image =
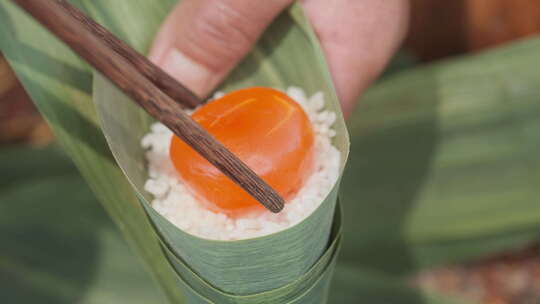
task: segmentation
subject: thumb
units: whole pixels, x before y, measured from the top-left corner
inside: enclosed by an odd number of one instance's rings
[[[261,34],[277,15],[294,0],[278,0],[264,1],[242,0],[184,0],[174,8],[161,27],[156,37],[150,52],[150,59],[176,79],[185,85],[202,98],[213,90],[220,82],[250,50]]]

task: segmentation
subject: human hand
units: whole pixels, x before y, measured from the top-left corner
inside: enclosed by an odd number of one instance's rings
[[[265,29],[279,13],[291,4],[294,0],[275,0],[265,1],[243,0],[184,0],[174,8],[163,24],[156,37],[150,53],[150,59],[201,97],[205,96],[213,90],[250,50]],[[408,0],[302,0],[301,2],[320,40],[327,59],[332,77],[345,114],[350,113],[357,98],[380,73],[398,46],[405,35],[408,21]]]

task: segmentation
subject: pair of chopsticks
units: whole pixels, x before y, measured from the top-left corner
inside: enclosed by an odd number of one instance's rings
[[[32,16],[118,87],[154,118],[160,121],[207,160],[272,212],[278,213],[283,209],[284,203],[283,198],[246,165],[182,111],[184,107],[192,108],[202,103],[194,94],[147,59],[65,0],[11,0]]]

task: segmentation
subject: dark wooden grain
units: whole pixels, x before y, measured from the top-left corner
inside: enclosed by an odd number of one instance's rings
[[[74,8],[65,10],[71,4],[61,0],[12,0],[26,11],[74,50],[79,55],[110,80],[152,116],[163,123],[185,142],[222,172],[245,190],[269,210],[276,213],[283,209],[284,201],[279,194],[268,185],[248,167],[188,116],[183,111],[182,106],[164,93],[134,66],[131,61],[122,56],[136,51],[131,51],[120,53],[112,49],[109,43],[104,41],[103,35],[113,36],[102,28],[89,31],[88,27],[93,27],[93,23],[81,24],[80,19],[76,19],[72,14]],[[124,50],[129,47],[125,44],[115,44]],[[96,31],[103,34],[96,35]],[[138,58],[135,62],[142,59]]]

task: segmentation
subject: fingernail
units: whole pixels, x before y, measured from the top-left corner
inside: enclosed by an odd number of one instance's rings
[[[201,97],[203,97],[210,92],[215,84],[215,75],[208,69],[202,65],[186,56],[181,52],[174,48],[167,52],[162,62],[159,64],[162,68],[165,71],[188,88]]]

